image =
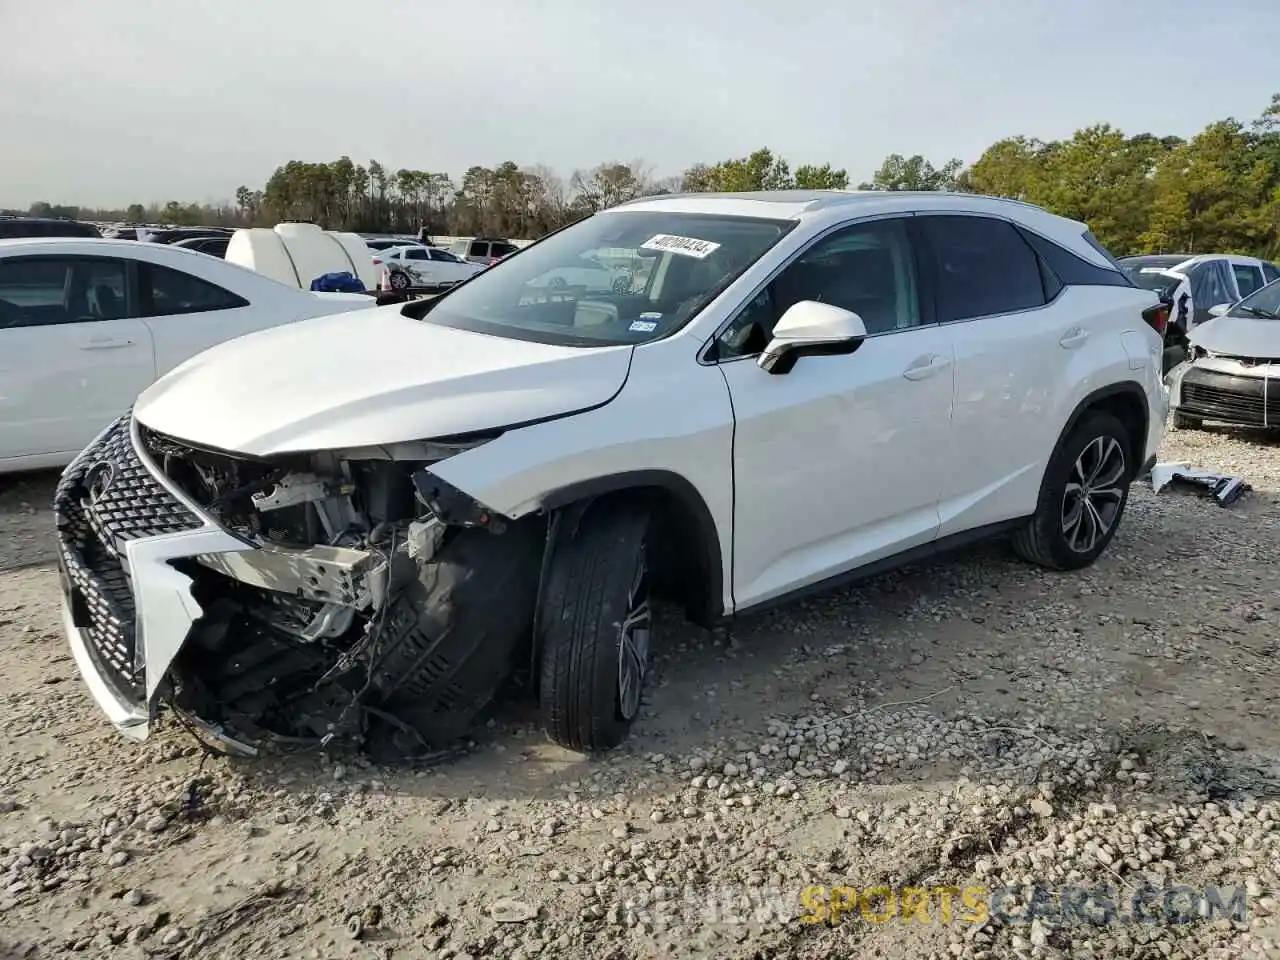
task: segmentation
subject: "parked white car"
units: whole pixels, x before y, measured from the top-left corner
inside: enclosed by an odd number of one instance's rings
[[[1191,354],[1189,361],[1173,369],[1168,376],[1175,429],[1201,428],[1206,420],[1240,426],[1280,428],[1280,280],[1276,280],[1233,305],[1214,306],[1211,319],[1196,328],[1190,336]]]
[[[1251,294],[1280,277],[1280,268],[1268,261],[1247,255],[1209,253],[1196,255],[1166,254],[1126,257],[1117,262],[1135,284],[1159,294],[1171,308],[1166,343],[1169,348],[1165,365],[1166,372],[1187,357],[1189,349],[1188,335],[1210,319],[1215,308],[1224,308]]]
[[[627,292],[632,287],[632,274],[625,269],[608,266],[599,259],[594,250],[581,255],[577,264],[558,267],[531,281],[536,285],[544,285],[557,287],[580,286],[589,291],[606,291]]]
[[[306,318],[375,305],[369,296],[313,293],[289,287],[247,269],[189,249],[126,240],[36,239],[0,241],[0,450],[0,473],[66,465],[105,425],[129,409],[136,397],[157,378],[205,348],[243,334]],[[227,381],[228,393],[244,380],[244,372]]]
[[[588,752],[619,744],[641,709],[652,631],[650,596],[664,593],[704,625],[981,537],[1006,535],[1025,559],[1058,571],[1088,567],[1107,547],[1121,522],[1131,481],[1151,468],[1167,415],[1154,293],[1133,286],[1083,225],[1018,202],[949,194],[789,192],[652,198],[611,208],[554,234],[437,298],[267,331],[213,348],[165,376],[66,470],[55,497],[68,635],[81,673],[104,712],[130,737],[146,737],[162,695],[211,736],[246,753],[271,733],[316,740],[347,736],[403,754],[462,734],[514,668],[532,666],[545,727],[555,741]],[[605,246],[651,262],[643,287],[625,291],[552,289],[535,281]]]
[[[373,254],[373,264],[388,269],[390,286],[394,289],[406,289],[410,287],[441,287],[456,284],[483,270],[484,266],[463,261],[448,251],[440,248],[430,248],[416,244],[411,244],[379,251]]]

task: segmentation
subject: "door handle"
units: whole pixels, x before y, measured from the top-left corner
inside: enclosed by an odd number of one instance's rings
[[[1089,332],[1078,327],[1073,327],[1065,333],[1059,342],[1062,347],[1068,349],[1075,349],[1083,345],[1087,340],[1089,336]]]
[[[947,357],[935,354],[929,354],[916,360],[902,373],[907,380],[919,381],[935,375],[948,367],[952,361]]]
[[[110,349],[132,346],[135,341],[125,338],[95,338],[88,341],[80,346],[80,349],[85,350]]]

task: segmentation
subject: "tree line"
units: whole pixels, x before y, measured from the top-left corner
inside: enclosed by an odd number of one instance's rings
[[[1089,224],[1097,238],[1117,255],[1163,252],[1233,252],[1280,258],[1280,92],[1258,117],[1246,123],[1230,117],[1210,124],[1191,139],[1145,133],[1129,135],[1105,123],[1079,130],[1069,139],[1050,142],[1018,135],[995,142],[967,168],[958,158],[936,164],[921,156],[890,155],[861,189],[971,192],[1024,200]],[[409,169],[391,170],[375,160],[360,164],[347,156],[331,162],[288,161],[258,189],[240,185],[233,201],[213,206],[172,201],[163,205],[134,204],[124,210],[93,210],[36,202],[28,213],[113,221],[214,225],[271,225],[290,218],[316,222],[330,229],[408,233],[423,228],[440,235],[487,235],[534,238],[601,209],[642,196],[682,192],[849,188],[848,172],[831,164],[791,166],[780,154],[765,146],[744,157],[694,164],[680,176],[659,178],[645,161],[609,161],[564,178],[545,166],[523,167],[510,160],[493,167],[472,166],[456,182],[449,174]]]

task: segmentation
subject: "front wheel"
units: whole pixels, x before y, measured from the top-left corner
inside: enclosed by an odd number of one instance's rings
[[[552,740],[570,749],[589,753],[608,750],[623,742],[639,712],[649,661],[651,629],[650,576],[647,545],[648,513],[638,505],[605,503],[590,508],[572,533],[558,545],[550,561],[537,627],[540,652],[539,697],[544,727]]]
[[[1014,550],[1024,559],[1050,569],[1073,570],[1091,565],[1102,553],[1116,533],[1126,505],[1134,467],[1129,462],[1130,439],[1124,425],[1112,415],[1100,412],[1086,415],[1058,447],[1048,464],[1035,515],[1013,537]]]

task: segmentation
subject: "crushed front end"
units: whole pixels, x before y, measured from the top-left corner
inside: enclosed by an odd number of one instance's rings
[[[511,524],[443,484],[430,473],[431,464],[485,438],[346,453],[321,453],[264,459],[207,449],[150,430],[129,416],[114,423],[67,468],[58,486],[55,503],[66,631],[79,668],[97,702],[122,732],[144,738],[162,703],[230,748],[250,753],[266,742],[325,742],[335,737],[392,742],[400,753],[435,748],[461,735],[519,664],[533,617],[545,531],[538,519]]]

